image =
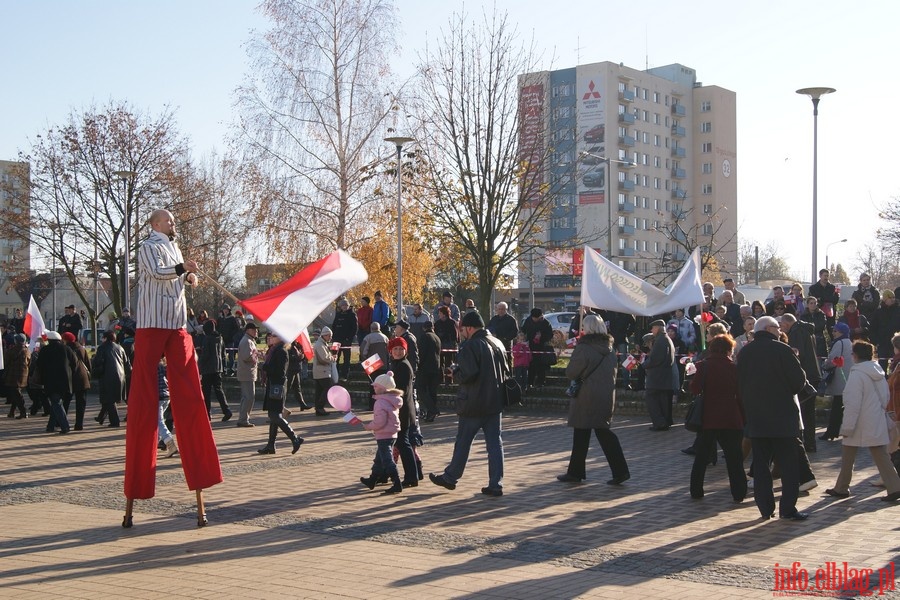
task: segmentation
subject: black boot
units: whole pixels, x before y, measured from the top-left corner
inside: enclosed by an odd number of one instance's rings
[[[374,475],[367,478],[365,477],[360,477],[360,482],[371,490],[375,489],[374,488],[376,483],[376,479]]]
[[[16,410],[16,406],[14,405],[12,405],[7,416],[9,418],[14,418]]]
[[[390,476],[391,481],[393,485],[382,493],[386,495],[390,494],[394,494],[402,492],[403,486],[400,479],[399,474],[395,473]]]

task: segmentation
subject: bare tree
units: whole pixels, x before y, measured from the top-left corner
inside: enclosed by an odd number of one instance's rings
[[[794,279],[789,266],[782,256],[782,253],[777,244],[770,243],[761,249],[754,240],[742,240],[739,246],[737,268],[735,275],[739,283],[754,283],[758,281],[763,281],[783,279]]]
[[[65,125],[52,127],[44,134],[37,137],[30,153],[20,156],[20,161],[30,164],[31,173],[28,194],[16,197],[0,215],[0,221],[13,237],[31,245],[33,255],[40,256],[64,272],[93,318],[97,316],[87,290],[78,285],[78,276],[87,273],[108,276],[116,312],[120,311],[129,296],[120,288],[124,252],[134,253],[148,208],[153,202],[154,195],[172,187],[183,171],[181,166],[187,153],[187,142],[177,131],[173,113],[166,108],[160,115],[138,114],[125,103],[111,101],[104,107],[72,111]],[[126,206],[134,228],[130,248],[124,248]],[[98,252],[98,263],[93,262],[95,244]],[[122,181],[119,171],[131,172]]]
[[[882,245],[876,247],[871,244],[865,244],[858,252],[856,258],[856,266],[859,271],[868,273],[871,278],[872,285],[880,289],[893,289],[900,284],[900,266],[897,261],[896,250]]]
[[[878,230],[878,238],[886,244],[888,248],[893,250],[896,255],[900,254],[900,197],[894,195],[885,205],[879,215],[881,219],[887,221],[886,225]]]
[[[392,105],[388,60],[395,48],[394,10],[390,0],[264,0],[259,8],[272,22],[271,29],[252,38],[248,51],[252,62],[246,83],[238,91],[241,116],[238,141],[254,170],[247,178],[252,183],[254,205],[260,221],[268,226],[267,237],[272,250],[287,259],[301,261],[339,248],[350,250],[378,233],[382,213],[371,206],[379,201],[372,193],[372,169],[391,149],[381,140]]]
[[[431,189],[427,201],[435,221],[435,234],[441,245],[441,255],[459,257],[468,262],[477,275],[478,307],[489,315],[492,291],[512,264],[533,248],[544,245],[539,236],[551,211],[553,190],[544,183],[546,150],[535,140],[522,137],[523,117],[531,107],[521,104],[519,74],[538,71],[534,40],[522,41],[506,15],[494,12],[471,24],[463,13],[453,15],[435,45],[428,45],[420,58],[415,115],[420,119],[418,146],[430,171],[427,183]]]

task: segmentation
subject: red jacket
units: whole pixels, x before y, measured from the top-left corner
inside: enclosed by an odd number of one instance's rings
[[[358,330],[364,332],[365,336],[369,334],[373,316],[373,308],[368,305],[363,305],[356,311]]]
[[[697,372],[691,383],[691,391],[694,395],[703,393],[703,429],[743,429],[745,420],[743,407],[738,396],[737,370],[735,365],[730,358],[720,354],[709,354],[706,359],[698,363]]]

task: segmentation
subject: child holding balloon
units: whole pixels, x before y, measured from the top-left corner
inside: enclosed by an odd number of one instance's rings
[[[375,401],[372,421],[364,425],[365,429],[373,432],[377,442],[377,450],[370,477],[360,477],[360,482],[372,491],[380,477],[386,474],[390,479],[393,485],[383,493],[392,494],[401,492],[403,488],[400,479],[396,463],[392,455],[393,445],[400,429],[400,418],[399,413],[403,400],[403,392],[396,387],[393,372],[389,371],[385,374],[378,376],[373,383],[375,393],[373,397]]]

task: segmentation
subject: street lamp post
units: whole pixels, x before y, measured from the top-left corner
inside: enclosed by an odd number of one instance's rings
[[[123,291],[121,295],[122,301],[122,308],[130,306],[130,247],[131,243],[130,220],[129,202],[128,193],[128,179],[133,177],[137,174],[132,171],[124,170],[113,173],[122,181],[123,189],[124,236],[125,243],[124,260],[123,272],[124,270]]]
[[[843,243],[849,241],[845,238],[828,244],[826,245],[825,264],[825,269],[830,269],[829,260],[828,256],[830,247],[836,244]]]
[[[814,127],[813,146],[813,189],[812,212],[812,234],[811,281],[814,282],[818,280],[817,271],[817,132],[818,106],[821,96],[826,94],[835,92],[835,88],[819,87],[797,89],[796,93],[809,96],[813,104]]]
[[[414,138],[399,136],[385,138],[385,141],[395,145],[397,152],[397,165],[396,170],[397,192],[397,299],[397,312],[398,318],[403,318],[402,279],[402,263],[403,259],[402,248],[402,208],[401,199],[402,183],[401,176],[402,154],[402,148],[404,144],[414,141]]]

